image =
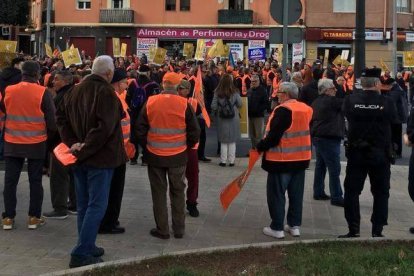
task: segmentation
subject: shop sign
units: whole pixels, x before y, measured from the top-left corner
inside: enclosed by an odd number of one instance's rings
[[[366,31],[365,34],[365,40],[370,41],[379,41],[383,40],[383,32]],[[353,39],[355,39],[355,30],[353,33]]]
[[[414,42],[414,33],[406,33],[406,42]]]
[[[262,48],[266,48],[266,41],[264,40],[249,40],[248,43],[248,47],[249,49]]]
[[[353,39],[353,35],[352,31],[348,30],[350,31],[344,30],[346,31],[336,30],[322,30],[321,33],[322,39],[327,40],[351,40]]]
[[[201,29],[197,28],[193,29],[183,28],[137,28],[137,38],[153,38],[155,37],[161,39],[167,38],[188,39],[211,39],[218,38],[228,40],[267,40],[269,37],[269,29]]]
[[[150,47],[158,48],[158,39],[156,38],[137,38],[137,56],[140,57],[141,57],[143,53],[148,57],[150,52]]]
[[[244,52],[243,54],[244,49],[243,44],[239,43],[227,43],[233,56],[234,61],[236,62],[239,60],[243,60],[244,56]]]

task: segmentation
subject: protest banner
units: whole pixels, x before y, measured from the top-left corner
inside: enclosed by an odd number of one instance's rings
[[[266,48],[255,48],[253,49],[248,49],[248,59],[251,60],[257,61],[260,60],[265,60],[266,58]]]
[[[137,56],[140,57],[144,54],[148,57],[149,57],[150,53],[150,49],[152,46],[155,50],[158,46],[158,39],[156,38],[137,38]]]
[[[17,51],[17,41],[1,40],[0,41],[0,52],[5,53],[16,53]]]
[[[125,43],[121,43],[121,49],[120,53],[121,57],[126,57],[127,53],[126,55],[127,51],[127,44]]]
[[[120,45],[120,39],[118,38],[112,38],[113,50],[113,56],[115,57],[119,57],[121,56],[121,52],[119,51],[121,50]]]
[[[239,60],[243,60],[244,58],[244,48],[242,43],[227,43],[230,49],[230,51],[233,56],[234,61],[236,62]]]
[[[184,43],[183,50],[183,56],[187,57],[188,58],[192,58],[192,57],[194,53],[194,45],[191,43]]]
[[[45,43],[44,45],[45,47],[45,51],[47,56],[51,58],[53,57],[53,52],[51,46],[49,44]]]
[[[197,42],[197,44],[195,56],[194,58],[197,60],[204,60],[205,48],[206,48],[205,41],[204,39],[198,39]]]
[[[403,66],[406,67],[414,67],[414,51],[404,51],[403,54]]]
[[[73,64],[77,65],[81,65],[82,63],[82,62],[78,48],[74,48],[76,49],[69,49],[63,52],[62,53],[62,57],[66,68]]]
[[[164,63],[167,52],[167,50],[163,48],[157,48],[155,52],[154,58],[153,61],[154,64],[160,65]]]

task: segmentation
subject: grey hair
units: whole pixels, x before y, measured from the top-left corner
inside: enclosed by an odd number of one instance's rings
[[[110,56],[106,55],[101,55],[103,56],[98,56],[94,61],[92,67],[92,74],[93,74],[101,76],[105,76],[108,72],[109,71],[114,72],[114,65],[113,60]]]
[[[373,77],[361,77],[361,85],[364,90],[364,88],[366,89],[375,87],[380,81],[379,78]]]
[[[298,97],[299,91],[297,85],[293,83],[289,82],[282,82],[279,87],[279,90],[284,92],[288,94],[290,99],[297,99]]]
[[[300,72],[293,72],[292,77],[290,78],[295,79],[304,79],[302,77],[302,73]]]
[[[325,78],[326,79],[320,79],[318,82],[318,94],[320,95],[325,94],[326,91],[334,86],[333,80]]]

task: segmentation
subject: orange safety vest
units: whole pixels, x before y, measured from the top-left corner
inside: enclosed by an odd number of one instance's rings
[[[278,97],[277,96],[278,90],[279,90],[279,86],[281,82],[282,81],[278,79],[277,75],[275,75],[274,79],[273,77],[272,88],[272,93],[271,97],[274,98]]]
[[[6,117],[4,112],[0,110],[0,131],[3,131],[4,124],[4,120],[5,122]],[[3,98],[1,92],[0,94],[0,103],[2,99]]]
[[[351,78],[350,76],[349,78],[349,75],[346,75],[346,84],[348,88],[349,91],[353,91],[354,79],[354,73]]]
[[[149,98],[147,102],[147,115],[150,127],[147,138],[147,149],[152,153],[159,156],[172,156],[183,152],[187,149],[186,140],[186,128],[185,115],[188,103],[186,98],[172,94],[159,94]]]
[[[311,142],[309,124],[313,114],[312,108],[303,103],[299,102],[296,100],[292,99],[276,107],[273,111],[267,123],[265,136],[269,133],[271,122],[277,108],[284,107],[292,111],[292,125],[286,130],[277,146],[269,149],[265,155],[265,159],[269,161],[280,162],[305,161],[311,159]]]
[[[247,94],[247,88],[246,79],[249,79],[250,81],[250,76],[248,75],[244,75],[242,78],[242,91],[241,91],[243,96],[246,96]]]
[[[267,79],[267,77],[268,73],[272,70],[271,69],[267,69],[263,68],[261,72],[262,74],[263,79],[266,83]]]
[[[46,124],[43,111],[41,109],[42,98],[47,88],[34,83],[25,82],[21,82],[18,84],[6,87],[4,102],[6,111],[5,130],[5,141],[18,144],[34,144],[43,142],[47,140],[47,133]]]
[[[126,115],[121,121],[121,126],[123,135],[124,143],[125,144],[127,143],[130,138],[130,117],[128,111],[128,106],[125,100],[126,95],[126,91],[121,92],[123,93],[116,93],[122,105],[124,111]]]
[[[267,72],[266,79],[266,84],[267,86],[271,86],[273,81],[269,76],[270,73],[273,73],[275,76],[276,78],[276,73],[271,70]]]
[[[196,99],[191,97],[191,98],[188,99],[188,102],[192,108],[194,112],[195,114],[197,110],[197,107],[198,103]],[[196,143],[194,147],[191,149],[198,149],[199,145],[199,143]]]

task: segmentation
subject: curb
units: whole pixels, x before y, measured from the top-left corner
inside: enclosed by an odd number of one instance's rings
[[[44,274],[39,275],[42,276],[50,276],[73,275],[80,275],[85,272],[98,268],[113,266],[126,265],[140,262],[144,260],[165,256],[177,256],[190,254],[209,253],[217,251],[236,250],[250,248],[267,248],[275,246],[285,246],[295,244],[310,244],[322,242],[332,242],[336,241],[347,242],[373,242],[371,243],[389,241],[413,241],[413,238],[400,239],[384,238],[358,238],[344,239],[332,238],[330,239],[297,240],[289,241],[277,241],[261,243],[243,244],[239,245],[212,247],[172,252],[165,254],[155,254],[147,256],[130,258],[113,261],[110,261],[101,263],[72,269],[68,269]]]

